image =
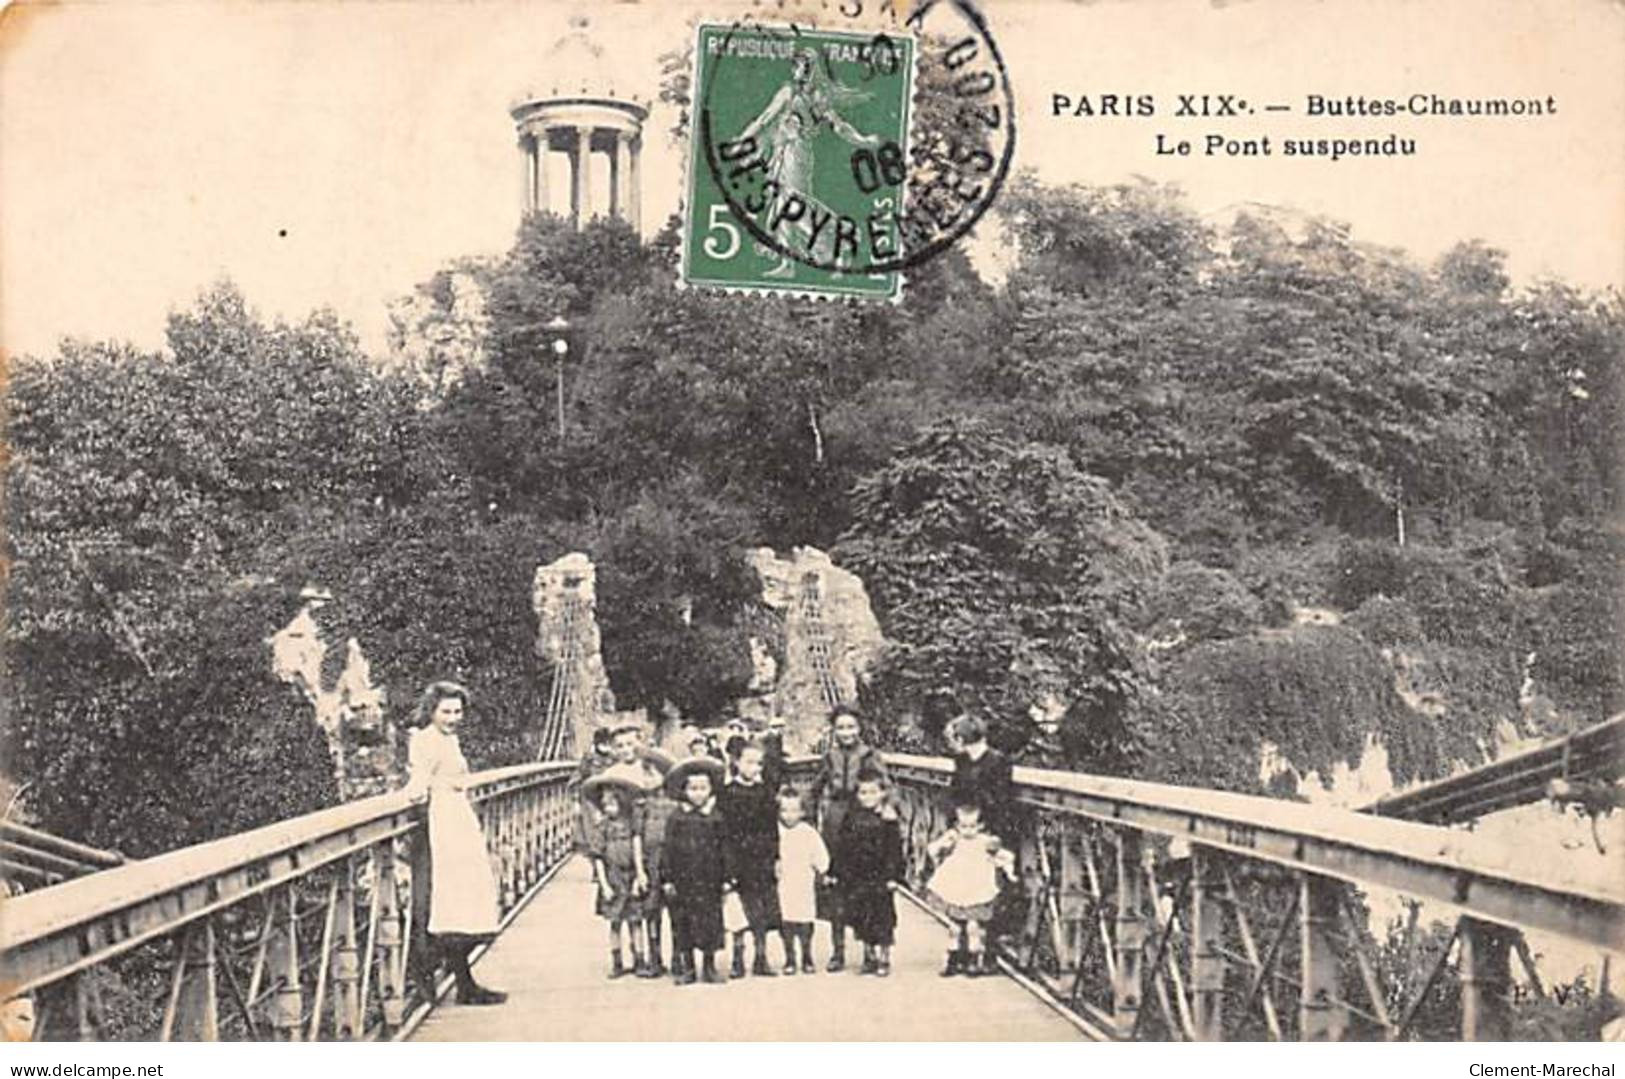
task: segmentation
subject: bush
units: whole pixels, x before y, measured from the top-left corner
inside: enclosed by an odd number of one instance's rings
[[[1344,624],[1360,633],[1367,640],[1378,647],[1387,648],[1421,641],[1423,633],[1421,620],[1414,608],[1406,601],[1379,593],[1369,597],[1344,619]]]
[[[1419,618],[1423,635],[1441,643],[1497,648],[1518,647],[1527,634],[1503,557],[1493,544],[1470,549],[1411,546],[1403,548],[1380,542],[1350,540],[1339,548],[1333,589],[1334,601],[1344,610],[1353,610],[1374,595],[1406,599]]]
[[[1164,576],[1152,586],[1140,613],[1140,627],[1155,637],[1166,637],[1182,630],[1189,643],[1235,637],[1254,630],[1262,621],[1262,604],[1231,573],[1189,562],[1174,563]]]
[[[1261,600],[1261,616],[1267,625],[1279,627],[1291,624],[1294,611],[1301,606],[1317,606],[1330,602],[1332,582],[1335,578],[1339,541],[1322,534],[1312,533],[1289,545],[1252,547],[1238,562],[1233,572],[1239,581]]]
[[[1199,645],[1173,659],[1165,675],[1158,729],[1141,731],[1144,740],[1160,749],[1146,757],[1146,778],[1260,793],[1259,759],[1262,742],[1268,739],[1301,771],[1318,770],[1324,777],[1337,762],[1358,765],[1369,735],[1385,743],[1396,783],[1439,776],[1474,746],[1471,733],[1446,731],[1444,725],[1408,711],[1395,690],[1392,668],[1374,646],[1346,626],[1303,626]]]
[[[1346,541],[1339,547],[1332,580],[1332,600],[1340,609],[1353,610],[1373,595],[1404,596],[1410,580],[1410,565],[1405,549],[1386,542],[1362,541]]]
[[[1166,565],[1162,538],[1127,511],[1104,480],[1080,472],[1062,451],[1015,442],[981,422],[939,422],[855,488],[852,526],[843,537],[835,558],[864,578],[891,649],[872,679],[867,699],[882,717],[921,716],[933,695],[951,687],[963,707],[994,722],[1027,715],[1028,707],[1050,693],[1072,703],[1067,719],[1087,724],[1096,737],[1068,742],[1097,748],[1101,761],[1122,763],[1133,751],[1111,732],[1127,734],[1119,721],[1144,679],[1123,621]]]

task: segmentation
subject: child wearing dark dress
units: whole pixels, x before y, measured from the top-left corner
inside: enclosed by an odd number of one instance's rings
[[[854,801],[857,778],[869,772],[879,777],[884,788],[889,788],[890,782],[880,753],[862,738],[862,719],[855,707],[842,703],[831,711],[828,743],[823,751],[811,790],[812,804],[817,807],[819,832],[832,851],[845,816]],[[844,969],[847,919],[840,905],[838,888],[819,901],[831,928],[831,955],[827,969],[833,974]]]
[[[647,881],[640,863],[642,826],[632,800],[632,791],[617,784],[605,784],[594,788],[589,784],[589,793],[602,815],[590,829],[589,847],[597,890],[596,913],[608,922],[611,954],[610,979],[620,978],[627,972],[622,951],[623,924],[630,939],[634,969],[645,969],[643,942],[641,897],[637,894]]]
[[[865,949],[860,973],[887,976],[890,972],[890,952],[895,939],[896,917],[893,889],[903,882],[904,860],[901,832],[894,814],[883,812],[885,785],[879,773],[865,771],[857,778],[855,803],[844,816],[832,852],[830,879],[838,886],[845,920]]]
[[[731,976],[739,979],[745,975],[745,942],[747,935],[754,940],[753,975],[774,976],[766,954],[768,933],[781,927],[776,875],[779,843],[776,790],[764,778],[764,749],[760,744],[748,742],[738,749],[733,780],[724,786],[717,798],[724,822],[726,842],[748,928],[734,933]]]
[[[718,810],[715,792],[722,770],[718,763],[707,758],[687,760],[673,769],[667,785],[682,796],[680,806],[668,822],[661,875],[672,925],[672,968],[677,985],[691,985],[701,978],[709,984],[725,981],[716,968],[716,953],[724,946],[723,896],[732,878],[722,813]],[[696,975],[695,952],[701,953],[701,973]]]

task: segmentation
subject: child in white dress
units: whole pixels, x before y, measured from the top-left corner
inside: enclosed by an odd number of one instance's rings
[[[980,805],[972,803],[955,806],[956,825],[931,842],[926,853],[936,867],[928,882],[928,889],[944,906],[951,923],[947,959],[942,974],[947,977],[962,971],[972,977],[992,972],[992,963],[986,951],[987,924],[992,918],[1002,876],[1013,881],[1017,877],[1014,855],[1004,848],[999,838],[983,830]]]
[[[816,885],[819,876],[829,871],[830,855],[820,834],[805,818],[805,803],[802,793],[791,787],[785,787],[777,794],[779,843],[778,890],[781,918],[780,932],[785,956],[782,972],[788,976],[797,973],[796,942],[801,942],[800,969],[805,974],[815,974],[812,946],[816,903]]]

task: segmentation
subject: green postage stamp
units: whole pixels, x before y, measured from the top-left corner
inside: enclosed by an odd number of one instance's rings
[[[900,213],[904,206],[916,45],[912,36],[737,24],[700,26],[695,49],[694,106],[682,257],[683,280],[690,285],[890,300],[898,298],[902,287]]]

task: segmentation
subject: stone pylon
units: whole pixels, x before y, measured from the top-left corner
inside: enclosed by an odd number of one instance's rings
[[[856,702],[860,682],[887,645],[860,577],[836,566],[826,553],[811,547],[796,547],[787,558],[780,558],[771,548],[755,548],[748,557],[761,582],[760,602],[783,626],[777,642],[763,639],[767,634],[753,634],[751,641],[755,695],[739,703],[742,714],[756,718],[758,712],[771,711],[786,718],[785,747],[791,754],[813,750],[824,735],[826,715],[836,702]]]
[[[539,718],[539,759],[575,758],[590,745],[593,728],[616,717],[615,704],[602,661],[600,632],[596,621],[595,569],[589,557],[577,551],[535,570],[532,603],[538,621],[537,654],[554,669],[546,713]]]
[[[314,719],[327,740],[340,799],[347,801],[393,790],[402,783],[397,730],[385,712],[385,692],[373,684],[369,663],[355,638],[346,641],[344,663],[332,685],[324,685],[322,668],[331,647],[320,624],[320,612],[333,598],[324,590],[308,588],[301,594],[305,604],[289,623],[269,638],[273,674],[298,689],[312,706]]]

